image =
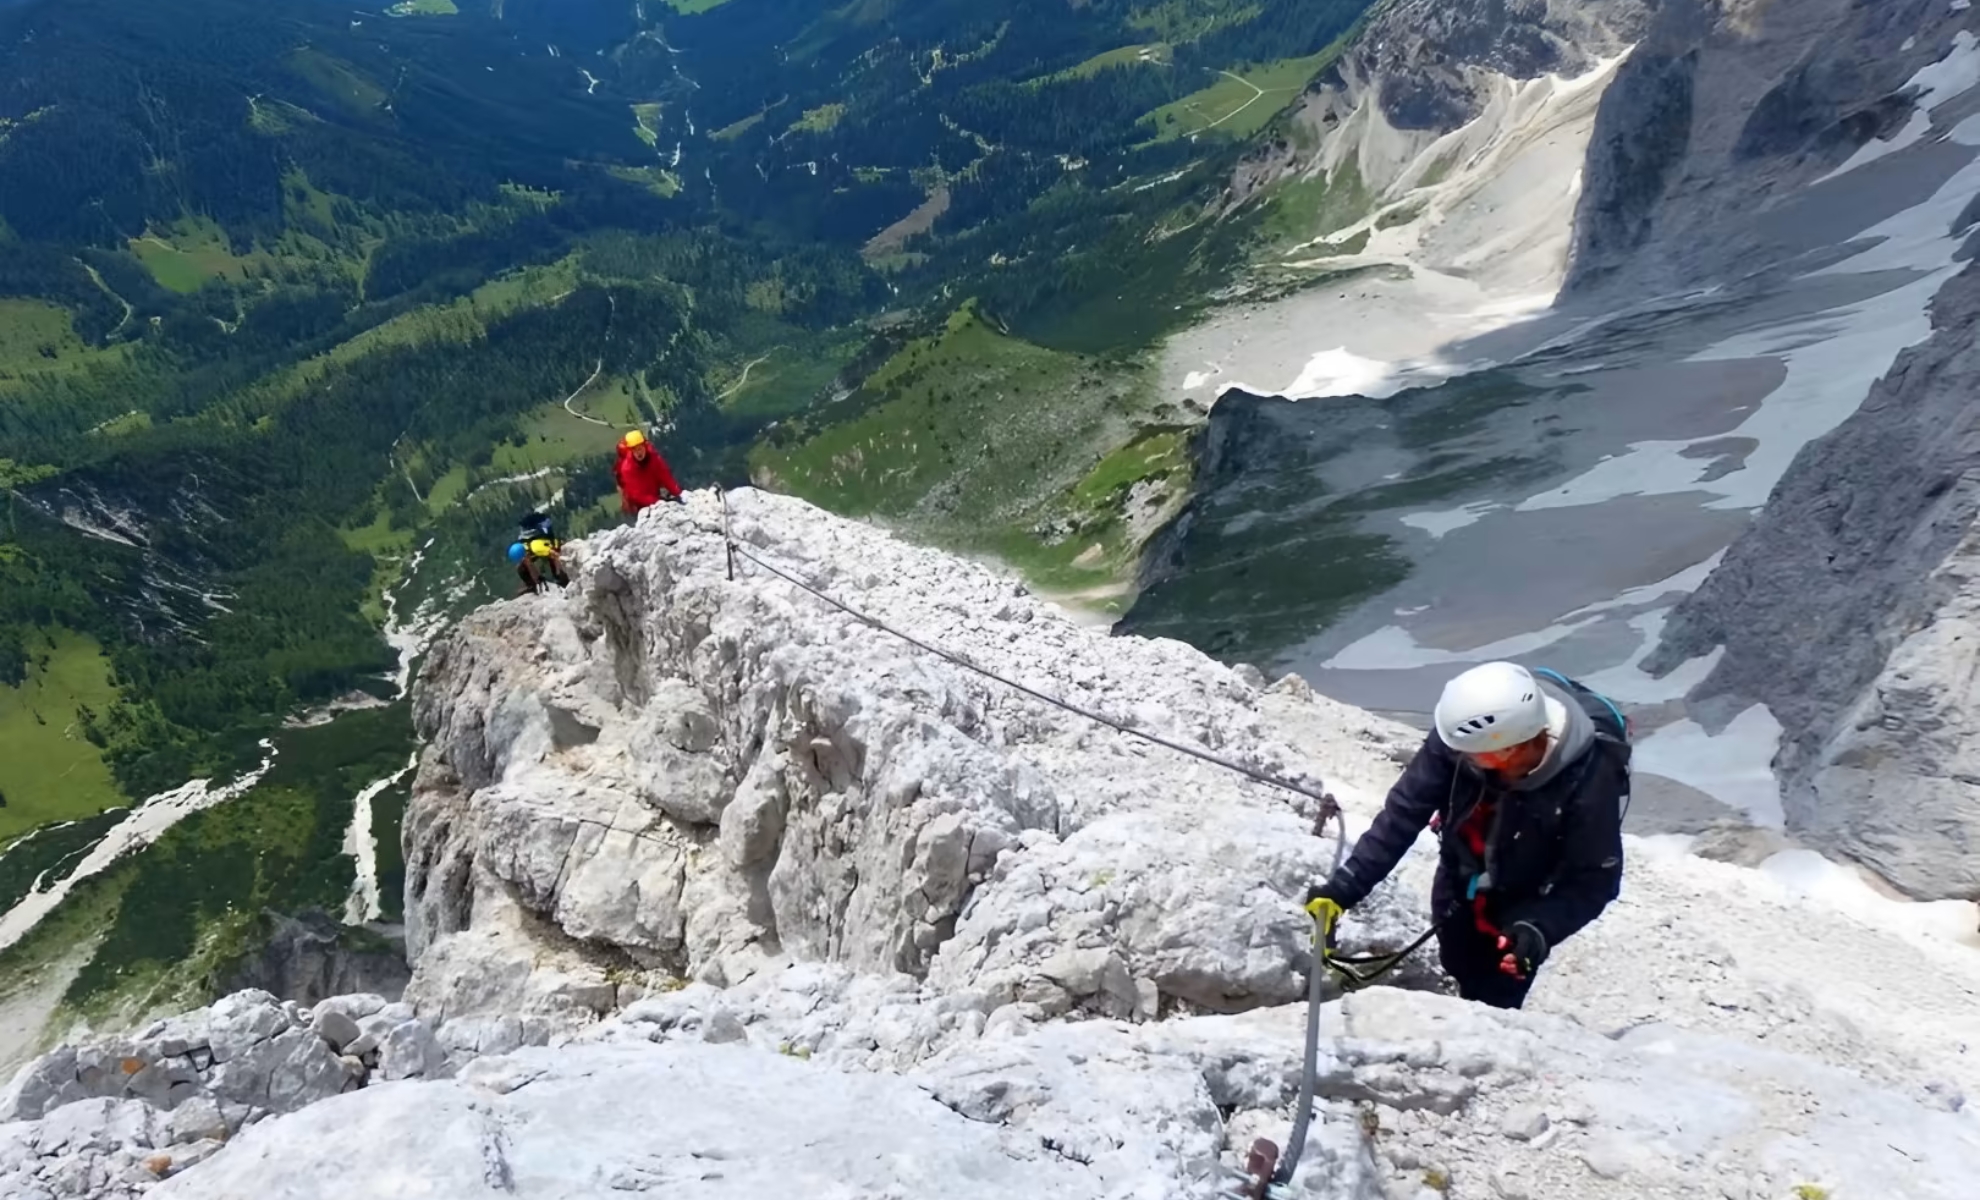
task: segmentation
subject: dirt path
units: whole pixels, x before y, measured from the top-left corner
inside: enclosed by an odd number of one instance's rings
[[[1205,131],[1215,128],[1240,114],[1264,96],[1266,92],[1248,80],[1227,70],[1223,70],[1219,73],[1252,89],[1254,95],[1233,111],[1205,126]]]
[[[563,407],[572,416],[596,425],[609,426],[611,423],[577,411],[571,405],[600,378],[603,370],[603,357],[601,356],[597,361],[591,376],[563,401]],[[612,331],[611,325],[616,316],[616,298],[608,292],[608,302],[610,306],[610,313],[606,334],[606,342],[609,347]]]
[[[96,268],[78,258],[74,260],[82,267],[99,289],[123,306],[124,314],[118,325],[110,331],[107,337],[113,337],[128,326],[134,314],[134,307],[119,294],[109,287]]]
[[[572,406],[573,402],[596,382],[602,372],[603,362],[602,357],[590,377],[563,401],[563,406],[570,415],[593,424],[604,426],[610,424],[605,421],[577,411]]]
[[[746,385],[750,374],[754,367],[768,360],[775,353],[774,349],[769,352],[746,364],[737,380],[716,397],[718,403],[729,398]]]

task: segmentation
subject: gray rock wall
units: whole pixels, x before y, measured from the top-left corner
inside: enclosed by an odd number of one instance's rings
[[[1346,73],[1375,83],[1383,113],[1397,129],[1447,132],[1478,116],[1485,94],[1480,82],[1485,72],[1517,79],[1534,79],[1546,74],[1577,76],[1632,43],[1647,27],[1661,0],[1401,0],[1385,8],[1366,35],[1344,57]],[[1333,71],[1321,81],[1332,86],[1345,76]]]
[[[1401,0],[1379,7],[1365,32],[1329,67],[1312,80],[1290,119],[1297,129],[1263,143],[1236,166],[1225,203],[1241,204],[1274,182],[1335,161],[1325,143],[1364,106],[1374,104],[1387,128],[1386,135],[1421,147],[1477,118],[1505,81],[1580,75],[1631,45],[1646,29],[1661,0]],[[1388,179],[1362,180],[1379,190]]]
[[[321,912],[308,912],[294,917],[269,912],[263,917],[265,933],[257,939],[262,948],[236,967],[223,991],[261,990],[307,1007],[330,997],[353,994],[380,994],[396,1001],[411,977],[402,942],[363,930],[351,931]]]
[[[1665,0],[1603,100],[1585,171],[1566,295],[1619,300],[1725,282],[1833,251],[1836,243],[1875,221],[1857,219],[1880,203],[1878,179],[1867,175],[1822,204],[1800,204],[1789,193],[1843,163],[1864,141],[1902,125],[1912,110],[1902,88],[1918,69],[1942,56],[1964,17],[1941,0]]]
[[[657,975],[729,984],[792,961],[829,962],[1031,1005],[1052,1016],[1080,1010],[1145,1020],[1181,1005],[1228,1011],[1295,998],[1311,933],[1295,899],[1324,869],[1332,844],[1311,836],[1307,800],[1124,738],[863,625],[748,563],[729,580],[716,497],[699,492],[685,506],[588,540],[568,595],[498,604],[469,618],[428,656],[416,694],[416,721],[427,742],[405,827],[410,1001],[451,1031],[461,1018],[519,1013],[577,1026],[615,1010],[625,981]],[[1017,680],[1265,770],[1341,792],[1384,786],[1324,728],[1329,703],[1250,683],[1187,647],[1084,630],[1007,579],[786,499],[752,491],[731,494],[734,533],[746,549]],[[1262,712],[1275,699],[1313,724],[1314,740],[1297,748],[1278,741]],[[1371,904],[1356,937],[1397,937],[1415,917],[1395,915],[1397,891]],[[1366,727],[1354,736],[1379,755],[1409,736],[1406,729]]]
[[[1703,586],[1675,611],[1647,668],[1660,672],[1723,645],[1723,661],[1690,700],[1708,726],[1762,701],[1784,728],[1776,764],[1789,828],[1816,846],[1854,856],[1921,898],[1980,896],[1980,803],[1964,765],[1966,687],[1955,632],[1964,626],[1965,551],[1955,554],[1976,516],[1974,398],[1980,363],[1971,350],[1980,286],[1971,270],[1945,284],[1931,310],[1933,337],[1905,352],[1848,421],[1803,449],[1759,515]],[[1934,0],[1669,1],[1605,98],[1590,151],[1567,294],[1596,308],[1709,284],[1780,282],[1866,247],[1858,233],[1934,194],[1975,152],[1939,133],[1975,109],[1974,96],[1933,95],[1935,129],[1911,149],[1814,186],[1872,138],[1887,137],[1915,118],[1913,76],[1944,57],[1973,17]]]
[[[1723,718],[1754,700],[1765,702],[1785,729],[1776,765],[1789,825],[1818,844],[1843,850],[1918,896],[1980,898],[1980,790],[1966,761],[1980,740],[1970,705],[1971,669],[1965,654],[1973,605],[1974,523],[1980,500],[1980,273],[1970,267],[1944,287],[1932,309],[1935,337],[1904,354],[1853,417],[1803,450],[1761,514],[1700,589],[1676,609],[1647,668],[1657,672],[1723,644],[1725,657],[1692,699]]]

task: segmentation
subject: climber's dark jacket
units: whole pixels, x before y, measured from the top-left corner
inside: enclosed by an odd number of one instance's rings
[[[1439,920],[1452,919],[1451,908],[1464,908],[1473,879],[1483,873],[1484,915],[1502,930],[1524,920],[1555,946],[1595,919],[1620,892],[1623,859],[1621,824],[1628,793],[1628,745],[1599,734],[1594,721],[1574,696],[1546,681],[1541,687],[1563,705],[1568,720],[1550,755],[1533,774],[1508,788],[1445,745],[1433,729],[1387,797],[1385,805],[1325,890],[1344,907],[1351,907],[1390,874],[1434,816],[1440,816]],[[1458,832],[1477,812],[1490,810],[1484,863],[1469,851]]]

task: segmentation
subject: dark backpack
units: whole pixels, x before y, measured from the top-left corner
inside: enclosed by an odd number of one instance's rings
[[[1549,668],[1532,668],[1532,673],[1544,677],[1561,686],[1577,699],[1591,718],[1596,722],[1598,732],[1627,747],[1630,743],[1631,729],[1628,719],[1612,700],[1575,680]]]
[[[521,519],[519,540],[525,543],[540,538],[550,540],[555,548],[561,549],[561,543],[554,533],[552,520],[545,512],[533,511]]]
[[[1595,725],[1597,740],[1617,749],[1627,778],[1631,770],[1632,730],[1629,720],[1616,703],[1604,695],[1556,671],[1546,668],[1532,668],[1532,673],[1559,685],[1579,702]],[[1622,798],[1622,810],[1625,817],[1630,800],[1627,789]]]

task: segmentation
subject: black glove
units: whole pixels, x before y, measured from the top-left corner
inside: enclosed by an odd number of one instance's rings
[[[1316,899],[1325,898],[1333,900],[1338,904],[1335,894],[1331,888],[1331,879],[1327,882],[1319,883],[1309,886],[1305,898],[1305,903],[1310,904]]]
[[[1516,978],[1528,980],[1548,956],[1550,948],[1545,936],[1531,923],[1522,921],[1515,923],[1498,938],[1498,948],[1503,955],[1500,965],[1501,971]]]

